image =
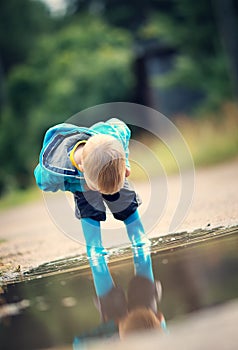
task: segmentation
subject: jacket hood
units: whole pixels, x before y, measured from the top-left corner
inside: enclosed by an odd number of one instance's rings
[[[91,133],[87,132],[88,133],[77,131],[73,131],[75,132],[65,134],[61,133],[58,133],[53,136],[51,140],[47,145],[42,153],[41,158],[41,162],[42,166],[48,170],[58,174],[59,175],[67,176],[82,177],[82,173],[79,172],[72,164],[70,157],[70,152],[74,146],[78,141],[84,140],[88,140],[92,135]]]

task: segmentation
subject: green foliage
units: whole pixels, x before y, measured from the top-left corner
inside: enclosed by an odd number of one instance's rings
[[[45,107],[52,116],[57,115],[58,120],[98,103],[127,98],[129,92],[132,86],[132,76],[130,72],[130,62],[131,58],[130,49],[130,40],[127,34],[119,30],[114,30],[104,24],[100,21],[93,18],[86,18],[78,24],[72,25],[62,30],[54,36],[54,41],[49,38],[42,42],[39,51],[44,52],[45,57],[41,55],[41,65],[37,64],[37,71],[42,70],[42,74],[45,74],[45,79],[46,86],[44,103]],[[86,25],[89,29],[85,30]]]
[[[29,0],[9,0],[0,2],[0,41],[1,63],[3,66],[5,72],[7,72],[15,65],[24,61],[27,57],[32,47],[34,46],[36,38],[42,33],[49,29],[50,24],[48,11],[42,2]]]
[[[203,104],[207,110],[211,110],[220,107],[225,100],[233,99],[231,81],[229,74],[227,58],[223,51],[218,25],[214,13],[214,8],[211,1],[203,0],[196,2],[191,2],[190,0],[174,1],[172,9],[168,12],[157,12],[151,15],[147,23],[140,28],[139,34],[142,39],[156,39],[161,43],[177,50],[173,60],[171,71],[162,76],[154,77],[151,85],[164,89],[169,89],[173,87],[184,87],[193,89],[201,92],[205,97]]]
[[[122,30],[112,28],[95,17],[87,16],[81,19],[79,23],[74,23],[61,28],[60,30],[40,39],[25,64],[16,66],[9,75],[7,86],[10,106],[4,113],[2,124],[3,135],[0,135],[0,141],[3,147],[1,157],[5,166],[3,183],[8,182],[9,186],[25,187],[30,182],[32,170],[36,164],[44,132],[50,126],[62,122],[74,114],[86,108],[97,104],[114,101],[120,101],[128,99],[133,86],[133,79],[131,71],[131,39],[129,34]],[[12,142],[13,138],[18,142]]]
[[[134,81],[132,66],[133,58],[133,41],[145,42],[154,40],[176,51],[171,71],[163,76],[155,77],[152,82],[152,86],[167,89],[182,86],[200,91],[206,97],[205,108],[213,109],[218,106],[225,100],[231,99],[232,91],[227,66],[227,58],[223,51],[214,14],[214,2],[205,0],[195,2],[188,0],[148,1],[130,2],[122,0],[114,2],[108,0],[96,1],[76,0],[68,1],[69,5],[67,15],[61,18],[51,17],[43,3],[35,0],[9,0],[0,2],[0,158],[1,162],[0,173],[0,194],[12,187],[25,188],[33,181],[32,171],[37,161],[43,135],[47,128],[66,119],[79,111],[97,104],[115,101],[129,101],[133,93]],[[197,113],[202,112],[203,104]]]
[[[88,17],[81,20],[79,24],[74,24],[62,29],[54,35],[43,38],[29,60],[28,64],[17,68],[11,75],[9,81],[9,91],[13,108],[22,114],[30,109],[39,118],[40,112],[47,112],[44,122],[50,117],[52,123],[59,121],[68,116],[94,104],[111,101],[115,99],[123,99],[127,97],[133,83],[132,75],[130,71],[131,56],[130,49],[131,43],[129,35],[123,31],[110,28],[97,19]],[[86,25],[89,29],[85,31]]]
[[[33,202],[40,199],[42,194],[40,190],[39,191],[36,187],[32,187],[25,190],[19,190],[11,191],[5,195],[1,197],[0,206],[0,211],[3,211],[13,207],[21,206],[21,205]]]
[[[206,166],[223,162],[238,156],[238,109],[236,105],[231,103],[226,103],[218,113],[209,115],[206,114],[206,118],[190,118],[186,116],[179,116],[174,120],[175,124],[183,136],[190,150],[195,166]],[[153,140],[149,137],[141,140],[142,143],[147,144],[157,157],[166,174],[180,173],[177,162],[170,150],[163,142],[157,140]],[[158,166],[156,162],[152,162],[147,156],[147,151],[142,151],[138,152],[132,148],[131,150],[134,155],[136,162],[132,162],[132,174],[131,176],[133,180],[147,180],[147,173],[151,176],[158,176]],[[173,142],[173,149],[179,150],[182,144],[176,140],[170,140]],[[144,165],[146,172],[140,167],[140,163]]]

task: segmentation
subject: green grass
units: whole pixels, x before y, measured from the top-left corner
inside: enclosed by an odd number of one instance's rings
[[[187,144],[192,156],[195,166],[198,167],[206,166],[223,162],[238,156],[238,108],[233,104],[226,104],[219,114],[203,116],[202,118],[198,119],[189,118],[188,116],[181,116],[176,119],[175,123]],[[168,175],[179,171],[178,166],[174,157],[163,143],[159,141],[142,140],[141,143],[146,143],[150,151],[143,150],[136,154],[136,148],[133,152],[135,163],[132,162],[132,176],[134,180],[142,180],[146,178],[146,172],[153,176],[159,173],[158,168],[159,162]],[[176,150],[179,155],[179,164],[183,158],[183,155],[180,143],[175,144],[172,138],[170,143]],[[151,161],[149,154],[152,150],[156,156],[158,161]]]
[[[189,120],[186,118],[183,120],[178,120],[178,126],[189,146],[196,166],[200,166],[209,165],[225,161],[238,155],[238,110],[236,106],[232,104],[226,104],[218,114],[214,115],[210,115],[205,118],[193,120]]]
[[[11,191],[2,197],[1,196],[0,205],[0,210],[2,211],[8,209],[12,207],[19,206],[26,203],[39,199],[41,195],[41,192],[35,187],[24,190],[19,190]]]

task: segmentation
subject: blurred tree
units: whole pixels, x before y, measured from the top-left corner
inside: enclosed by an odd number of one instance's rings
[[[218,26],[221,36],[222,43],[228,58],[230,78],[233,84],[234,95],[237,101],[238,99],[238,43],[237,39],[238,27],[237,4],[232,0],[213,0],[215,11],[217,16],[217,20]]]
[[[45,5],[39,1],[25,0],[9,0],[0,2],[0,42],[1,62],[5,75],[14,66],[24,61],[27,57],[39,34],[46,32],[49,27],[49,14]]]
[[[5,100],[5,94],[4,83],[4,79],[3,66],[1,61],[1,57],[0,60],[0,117],[1,115],[2,110]],[[1,121],[1,117],[0,119]]]
[[[54,35],[43,38],[34,52],[31,56],[26,65],[20,66],[9,76],[9,92],[12,108],[23,116],[30,110],[38,113],[43,110],[48,115],[40,119],[45,127],[63,119],[85,108],[103,101],[111,101],[115,99],[124,99],[131,90],[133,82],[130,71],[131,57],[130,47],[131,43],[130,35],[121,30],[111,28],[96,18],[86,17],[81,19],[79,24],[72,24],[60,30]]]
[[[9,72],[17,65],[25,61],[36,42],[39,36],[49,30],[50,20],[49,14],[46,7],[41,2],[29,0],[9,0],[0,2],[0,112],[7,100],[7,95],[5,89],[6,86],[5,81],[7,78]]]
[[[81,14],[82,12],[95,13],[102,16],[104,20],[105,20],[112,25],[124,28],[132,32],[136,35],[137,30],[146,22],[151,13],[165,10],[170,12],[172,8],[172,1],[164,0],[133,0],[129,1],[123,0],[67,0],[68,8],[69,13]]]
[[[36,164],[39,150],[44,132],[48,127],[61,122],[81,110],[103,102],[122,101],[128,98],[133,86],[133,80],[131,72],[131,39],[129,34],[122,30],[112,28],[93,16],[86,16],[81,18],[79,23],[67,25],[51,35],[46,36],[38,42],[26,63],[17,67],[9,74],[8,83],[9,100],[11,108],[7,119],[10,124],[15,127],[14,139],[22,141],[12,144],[14,159],[6,159],[17,171],[15,180],[20,182],[19,186],[25,186],[25,180],[29,181],[29,175]]]
[[[18,109],[14,113],[8,98],[8,77],[17,65],[22,64],[26,61],[41,35],[49,30],[51,22],[47,7],[40,2],[29,0],[9,0],[0,2],[0,162],[1,166],[0,171],[0,195],[6,187],[11,186],[17,183],[22,187],[26,187],[27,178],[26,174],[29,172],[19,156],[20,148],[12,141],[17,139],[17,137],[24,124],[25,120]],[[17,91],[18,100],[20,100],[20,95],[23,95],[23,90]]]
[[[68,0],[68,13],[64,16],[55,18],[50,16],[45,6],[39,0],[9,0],[0,4],[0,193],[8,186],[27,187],[44,132],[50,125],[60,122],[78,111],[99,103],[116,101],[133,100],[133,90],[145,98],[149,84],[147,67],[143,61],[143,50],[147,51],[147,42],[169,48],[174,52],[172,68],[170,72],[153,80],[155,86],[159,85],[164,87],[183,86],[200,89],[207,97],[207,102],[214,107],[232,96],[227,61],[231,61],[231,66],[237,68],[235,36],[226,45],[226,55],[221,44],[214,11],[216,0],[201,0],[195,3],[188,0]],[[237,3],[228,0],[228,10],[222,15],[223,0],[219,0],[218,16],[224,20],[219,22],[225,42],[236,26],[237,16]],[[146,89],[135,89],[135,81],[139,76]],[[227,20],[233,8],[232,23]],[[131,69],[134,61],[134,71]]]
[[[164,88],[180,85],[200,91],[206,98],[204,104],[212,108],[216,107],[226,99],[232,99],[232,80],[235,94],[237,95],[238,78],[236,79],[238,68],[238,62],[237,57],[238,47],[235,35],[237,31],[237,4],[232,0],[202,0],[195,2],[188,0],[133,0],[129,1],[123,0],[68,0],[69,7],[71,12],[79,15],[83,12],[97,12],[109,23],[129,30],[133,35],[134,41],[139,43],[146,57],[146,42],[157,40],[158,45],[165,45],[177,51],[170,74],[164,75],[164,80],[159,77],[154,84]],[[221,44],[221,34],[224,45]],[[142,70],[146,68],[142,66]]]
[[[140,36],[145,39],[158,38],[160,42],[165,43],[169,46],[175,48],[177,53],[174,56],[172,67],[169,73],[154,79],[154,84],[164,88],[170,88],[175,86],[186,87],[200,90],[206,98],[204,99],[203,104],[210,108],[217,108],[225,99],[232,99],[232,89],[227,62],[226,56],[222,47],[212,1],[202,0],[195,3],[188,0],[183,0],[179,1],[170,1],[173,5],[172,11],[162,11],[152,14],[145,25],[140,28]]]

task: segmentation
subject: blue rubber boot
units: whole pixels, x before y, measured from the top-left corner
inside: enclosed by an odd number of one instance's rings
[[[110,273],[107,263],[106,258],[106,251],[102,245],[101,234],[100,222],[89,218],[82,218],[81,221],[85,240],[86,244],[87,257],[88,257],[93,276],[96,293],[98,297],[102,296],[108,293],[114,286],[113,280]]]
[[[135,246],[150,245],[150,242],[145,233],[144,228],[139,215],[138,210],[136,210],[133,214],[128,217],[124,222],[126,226],[128,236],[132,244],[132,246]]]
[[[83,231],[87,247],[87,254],[93,276],[94,284],[97,296],[97,300],[95,300],[95,305],[98,309],[101,315],[102,322],[106,322],[110,320],[118,320],[123,317],[124,317],[127,311],[127,304],[125,294],[122,288],[115,286],[107,264],[106,257],[106,251],[102,244],[101,235],[100,222],[89,218],[81,219]]]
[[[82,226],[86,245],[87,257],[92,258],[97,257],[101,255],[107,255],[107,250],[103,247],[102,243],[101,234],[100,221],[98,221],[88,218],[82,218],[81,221]]]

